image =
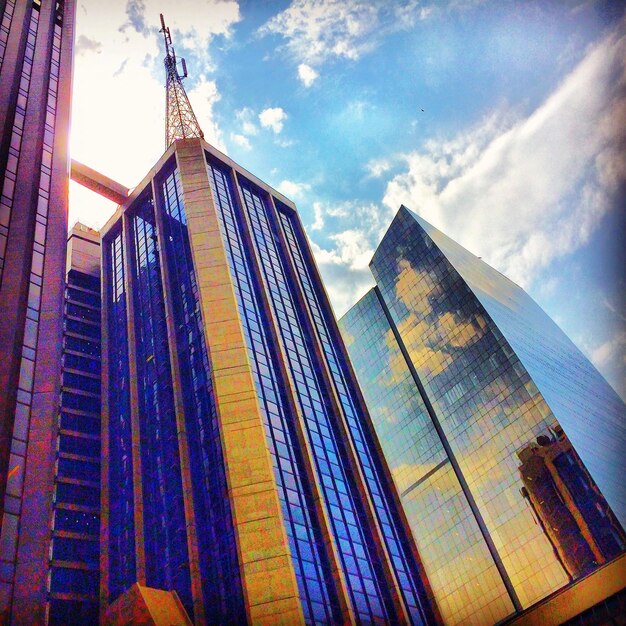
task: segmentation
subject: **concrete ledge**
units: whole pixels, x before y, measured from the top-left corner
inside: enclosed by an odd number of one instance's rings
[[[557,626],[575,617],[618,592],[626,588],[626,553],[604,565],[594,572],[557,591],[513,618],[500,622],[500,626]]]

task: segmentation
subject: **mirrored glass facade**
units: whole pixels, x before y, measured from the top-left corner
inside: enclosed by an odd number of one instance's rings
[[[455,268],[509,344],[559,421],[622,525],[626,525],[626,495],[620,473],[616,468],[622,467],[626,445],[626,431],[624,403],[597,370],[557,325],[524,290],[417,216],[413,215],[425,232]]]
[[[600,380],[590,398],[585,382],[559,371],[551,382],[552,390],[558,389],[560,404],[538,387],[564,353],[568,340],[530,298],[519,288],[403,207],[398,213],[370,263],[377,286],[343,317],[340,323],[358,377],[443,617],[447,624],[492,623],[535,602],[623,552],[626,538],[616,515],[620,505],[609,485],[623,474],[624,460],[612,452],[624,447],[624,405],[581,354],[574,361],[590,380]],[[586,449],[578,450],[569,426],[580,432],[579,411],[562,412],[563,405],[589,407],[601,395],[594,407],[596,456],[603,458],[607,500],[601,494],[597,460],[586,458]],[[544,378],[533,374],[543,364]],[[617,440],[605,448],[606,436]],[[521,336],[528,345],[520,349]]]
[[[110,320],[104,346],[109,405],[104,412],[108,439],[104,454],[110,466],[106,487],[110,494],[128,479],[134,493],[134,564],[123,584],[119,578],[112,542],[116,529],[105,519],[105,535],[109,537],[102,593],[106,606],[137,581],[154,588],[174,589],[191,617],[200,622],[241,624],[275,614],[290,623],[397,623],[428,624],[437,622],[421,563],[353,375],[300,222],[292,204],[200,140],[182,140],[166,152],[153,179],[145,182],[104,230],[106,317]],[[117,310],[113,293],[117,245],[121,240],[122,282],[130,307]],[[130,371],[129,397],[121,396],[118,384],[120,362]],[[134,440],[126,466],[121,461],[124,438]],[[129,429],[121,429],[118,416],[129,410]]]
[[[513,611],[513,605],[463,489],[402,352],[387,319],[376,291],[371,289],[340,321],[340,326],[380,440],[383,451],[386,456],[410,524],[418,543],[419,552],[443,616],[448,624],[493,623]]]

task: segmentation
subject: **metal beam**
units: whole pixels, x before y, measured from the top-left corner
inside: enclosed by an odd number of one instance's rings
[[[73,159],[71,161],[71,179],[104,197],[117,203],[122,204],[127,200],[130,190],[126,187],[91,168]]]

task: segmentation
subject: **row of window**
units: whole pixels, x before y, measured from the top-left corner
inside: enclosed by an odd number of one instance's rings
[[[136,575],[132,443],[132,432],[130,418],[129,364],[127,322],[127,298],[125,288],[125,250],[123,244],[123,234],[120,230],[112,233],[109,239],[103,242],[105,263],[106,288],[108,331],[109,393],[109,441],[116,453],[107,452],[109,459],[109,543],[108,547],[109,565],[108,577],[109,601],[113,601],[135,582]]]
[[[133,247],[133,279],[137,364],[137,381],[141,443],[141,468],[143,484],[151,487],[143,491],[144,541],[147,585],[162,589],[175,589],[189,614],[194,614],[189,567],[185,566],[189,560],[176,420],[165,314],[160,257],[157,247],[154,205],[151,197],[140,198],[130,218]],[[114,450],[112,441],[110,450]]]
[[[2,282],[5,255],[18,166],[21,151],[22,143],[34,56],[35,46],[39,21],[39,11],[31,11],[30,19],[17,98],[10,142],[0,196],[0,286]],[[6,46],[6,40],[14,7],[14,3],[9,2],[2,20],[4,45],[1,49],[3,53]],[[9,22],[5,25],[5,19]]]
[[[7,44],[12,20],[15,7],[15,0],[7,0],[5,4],[2,19],[0,22],[0,71],[1,71]]]
[[[197,281],[194,269],[178,169],[173,169],[160,187],[165,210],[163,218],[170,282],[181,382],[183,394],[196,527],[199,555],[199,565],[206,621],[211,623],[236,624],[245,621],[245,614],[235,539],[227,487],[220,435],[210,373],[210,367],[203,330]]]
[[[352,439],[366,480],[373,497],[374,508],[409,611],[415,623],[419,623],[425,620],[420,604],[419,593],[423,591],[422,584],[410,550],[406,547],[408,540],[394,510],[395,505],[390,501],[388,496],[390,485],[383,485],[381,478],[383,474],[380,464],[376,460],[376,452],[372,453],[374,446],[367,431],[364,427],[364,418],[357,407],[354,390],[349,382],[350,377],[335,347],[340,340],[327,318],[328,312],[323,306],[314,285],[315,281],[311,274],[308,266],[312,265],[312,258],[305,264],[303,256],[306,252],[306,245],[302,240],[299,224],[289,211],[278,203],[279,214],[286,238],[296,269],[294,279],[299,280],[312,315],[314,326],[319,338],[327,360],[329,371],[347,422],[349,435]]]
[[[7,483],[3,510],[2,531],[0,538],[0,569],[5,580],[11,585],[17,546],[23,482],[26,458],[26,442],[30,421],[41,298],[50,179],[45,160],[52,149],[52,142],[46,143],[44,136],[37,190],[36,225],[33,243],[29,277],[27,310],[21,354],[20,370],[9,461],[10,474]],[[4,260],[15,190],[15,183],[25,127],[26,115],[39,21],[39,10],[31,10],[16,104],[7,159],[7,165],[0,195],[0,286],[3,280]],[[53,138],[56,111],[55,102],[57,84],[50,78],[47,95],[46,123],[51,125]],[[55,27],[50,54],[49,69],[52,75],[60,56],[60,33]],[[9,602],[11,591],[4,593],[0,612],[10,608],[4,602]]]
[[[215,163],[209,163],[209,176],[220,219],[220,224],[235,285],[239,308],[267,433],[269,446],[273,457],[277,484],[295,569],[305,617],[308,623],[321,623],[335,620],[337,608],[319,535],[319,528],[315,520],[316,516],[309,489],[302,477],[306,475],[300,455],[294,423],[295,416],[289,414],[285,401],[281,393],[276,360],[276,349],[272,350],[267,335],[268,324],[260,308],[258,289],[250,269],[250,256],[242,242],[241,227],[237,218],[230,174]],[[298,522],[307,523],[306,527],[299,527]]]
[[[100,395],[99,362],[94,355],[99,355],[100,333],[99,318],[97,323],[86,321],[81,316],[71,319],[71,312],[84,308],[69,299],[81,300],[84,296],[76,287],[86,282],[97,289],[100,280],[72,269],[68,274],[65,296],[65,335],[61,403],[59,422],[54,500],[53,537],[51,543],[51,566],[48,584],[50,595],[48,624],[94,624],[93,600],[97,598],[99,579],[97,571],[99,560],[99,539],[93,516],[100,508]],[[61,604],[54,598],[55,594],[72,594],[83,599]],[[63,531],[75,533],[74,537],[58,536]],[[69,334],[91,338],[84,342]],[[84,621],[85,616],[91,616],[91,621]],[[77,508],[70,512],[66,507]],[[99,297],[94,305],[99,306]]]

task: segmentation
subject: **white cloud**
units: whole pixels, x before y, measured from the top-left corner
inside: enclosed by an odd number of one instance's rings
[[[79,55],[91,52],[101,53],[102,47],[102,43],[98,41],[89,38],[82,34],[76,40],[74,51],[75,50],[75,55]]]
[[[314,217],[314,221],[311,226],[311,230],[321,230],[324,226],[323,210],[320,202],[314,202],[313,205]]]
[[[280,138],[276,137],[274,141],[275,144],[282,148],[285,148],[293,146],[296,142],[292,139]]]
[[[262,127],[269,128],[275,133],[278,134],[282,131],[284,123],[287,117],[287,115],[283,109],[279,107],[274,107],[265,109],[259,113],[258,117]]]
[[[309,65],[302,63],[298,66],[298,76],[299,80],[303,83],[305,87],[310,87],[315,81],[319,77],[319,73]]]
[[[249,139],[244,135],[235,133],[231,133],[230,138],[235,144],[247,150],[251,150],[251,145]]]
[[[545,298],[554,295],[560,281],[556,276],[552,276],[542,280],[538,287],[538,292],[541,297]]]
[[[367,242],[367,238],[361,230],[347,230],[331,237],[334,247],[330,249],[324,249],[313,241],[311,245],[331,301],[336,316],[340,318],[373,284],[373,279],[367,265],[374,251]]]
[[[215,119],[213,107],[220,97],[215,82],[202,75],[210,70],[209,43],[215,35],[229,36],[233,25],[240,19],[237,2],[197,2],[193,0],[178,0],[176,12],[168,11],[170,4],[165,0],[136,1],[110,0],[105,3],[98,0],[81,0],[76,23],[80,53],[75,56],[71,143],[71,155],[75,158],[128,186],[136,185],[164,151],[165,122],[164,117],[165,90],[161,56],[159,12],[165,12],[175,45],[186,38],[192,43],[199,56],[196,66],[189,68],[191,76],[186,83],[190,100],[207,140],[223,150],[222,136]],[[95,227],[102,226],[114,210],[112,203],[102,203],[97,196],[73,188],[70,201],[70,223],[80,217]],[[90,206],[99,208],[90,212]]]
[[[379,178],[390,170],[392,166],[391,159],[380,158],[378,159],[374,159],[370,161],[366,164],[365,168],[368,173],[368,177],[373,178]]]
[[[367,268],[374,251],[367,240],[366,234],[363,230],[357,229],[350,229],[330,236],[330,239],[337,244],[335,250],[334,254],[338,262],[345,265],[354,270],[362,270]]]
[[[360,298],[374,282],[368,267],[375,248],[392,218],[392,212],[376,204],[349,201],[337,203],[323,203],[317,202],[313,203],[314,222],[310,230],[332,232],[328,237],[331,246],[323,247],[313,241],[312,247],[337,315],[341,315]]]
[[[170,30],[174,45],[181,45],[193,49],[207,61],[209,60],[208,49],[212,38],[217,35],[228,37],[232,36],[232,28],[241,18],[237,0],[177,0],[175,11],[168,0],[128,0],[126,7],[127,22],[122,26],[122,31],[128,34],[133,31],[147,35],[151,32],[156,33],[160,28],[159,14],[164,14],[167,26]],[[93,5],[98,0],[83,0],[82,4],[88,7],[88,15],[93,9]],[[117,0],[105,3],[107,9],[110,4],[117,4]]]
[[[352,216],[362,215],[374,212],[378,212],[378,207],[375,205],[367,205],[363,207],[353,200],[348,202],[338,203],[332,203],[325,206],[323,210],[324,214],[328,217],[333,217],[346,218]]]
[[[613,196],[626,178],[626,40],[623,22],[620,28],[589,51],[583,60],[541,106],[527,117],[500,111],[488,117],[472,129],[450,140],[430,140],[423,151],[402,155],[407,170],[391,178],[383,202],[394,211],[403,203],[520,284],[528,287],[539,270],[556,258],[566,255],[586,242],[604,214],[612,205]]]
[[[597,368],[601,368],[606,365],[609,361],[617,356],[621,357],[622,361],[626,364],[626,332],[622,331],[617,333],[614,337],[593,349],[590,354],[590,358]]]
[[[426,18],[429,14],[428,9],[419,9],[420,0],[401,0],[393,4],[385,0],[294,0],[289,7],[269,20],[259,31],[262,35],[273,34],[282,36],[287,40],[286,47],[292,57],[310,67],[318,66],[330,59],[339,58],[354,60],[375,48],[383,37],[391,33],[410,28],[417,20]]]
[[[187,93],[197,118],[204,133],[205,140],[225,153],[226,151],[221,131],[215,119],[213,109],[214,105],[219,101],[220,97],[215,81],[208,80],[203,76],[201,76],[199,82]]]
[[[242,109],[235,112],[236,118],[241,125],[242,133],[245,135],[257,135],[258,129],[254,122],[256,117],[255,112],[250,108],[246,107]]]
[[[276,189],[289,198],[302,198],[306,191],[310,191],[311,187],[308,183],[298,182],[287,180],[283,180],[277,185]]]
[[[626,44],[623,34],[615,33],[590,50],[582,62],[538,109],[528,116],[502,107],[468,130],[449,139],[436,138],[426,142],[422,151],[370,161],[365,168],[371,176],[382,176],[402,163],[405,171],[389,179],[382,206],[358,202],[314,203],[311,231],[316,233],[313,249],[337,314],[342,315],[373,282],[366,264],[402,202],[525,287],[555,258],[566,254],[586,241],[609,206],[612,194],[626,179],[626,67]],[[322,235],[335,232],[319,244]],[[556,285],[550,284],[543,288],[549,292]]]

